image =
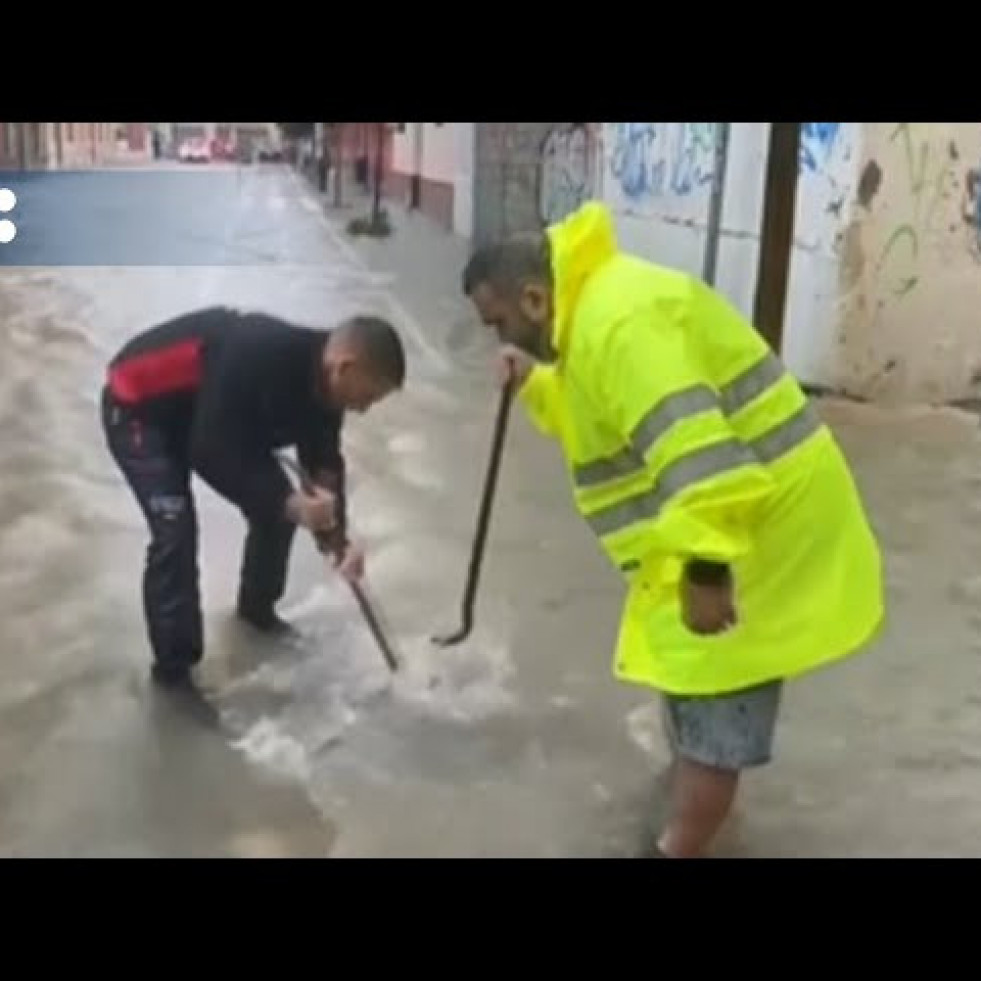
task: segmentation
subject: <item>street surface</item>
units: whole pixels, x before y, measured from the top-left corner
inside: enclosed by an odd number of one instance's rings
[[[428,638],[455,626],[497,399],[488,371],[490,343],[458,294],[462,247],[417,219],[400,219],[392,240],[351,244],[341,229],[357,208],[333,217],[286,167],[159,169],[35,179],[18,186],[18,252],[0,252],[0,466],[0,855],[629,857],[639,851],[662,810],[660,775],[667,760],[652,693],[618,685],[609,673],[622,587],[573,511],[558,454],[515,411],[492,524],[475,631],[459,648],[439,649]],[[408,345],[410,378],[405,392],[346,427],[353,529],[368,551],[367,590],[381,611],[404,669],[391,677],[348,592],[301,534],[296,539],[289,592],[280,611],[303,631],[299,642],[279,645],[256,637],[231,619],[244,526],[236,511],[197,483],[208,648],[202,672],[221,716],[217,724],[180,701],[151,691],[139,596],[146,528],[104,447],[96,408],[105,360],[127,336],[164,317],[211,303],[249,306],[324,327],[362,310],[391,317]],[[874,409],[826,402],[820,407],[842,437],[888,553],[892,619],[882,642],[858,659],[790,686],[773,766],[748,777],[739,813],[719,844],[718,854],[746,856],[964,855],[976,852],[981,782],[981,605],[981,445],[976,418],[955,412]]]

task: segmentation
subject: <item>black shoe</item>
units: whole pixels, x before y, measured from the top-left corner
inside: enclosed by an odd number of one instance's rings
[[[157,697],[165,700],[167,704],[195,723],[210,729],[219,729],[221,725],[221,718],[218,710],[198,684],[190,667],[156,664],[151,667],[151,678],[159,693]]]
[[[191,667],[186,665],[171,665],[155,662],[151,668],[151,678],[153,682],[165,688],[180,689],[195,689],[195,684]]]
[[[273,608],[258,609],[239,605],[237,609],[237,616],[254,628],[263,633],[273,636],[295,636],[297,632],[293,626],[279,617]]]

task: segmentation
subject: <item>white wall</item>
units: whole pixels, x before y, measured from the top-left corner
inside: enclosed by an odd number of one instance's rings
[[[476,134],[476,123],[449,123],[453,131],[455,163],[453,209],[453,230],[456,234],[469,239],[473,236],[474,213],[474,189]]]
[[[842,123],[804,123],[801,139],[801,152],[794,239],[784,330],[784,357],[788,365],[804,380],[834,389],[847,388],[842,371],[842,354],[839,339],[841,253],[855,198],[864,134],[864,124]]]
[[[603,125],[600,193],[616,216],[623,247],[657,262],[701,275],[714,164],[714,123],[607,123]],[[849,199],[858,165],[858,126],[851,124],[806,124],[802,145],[801,181],[798,192],[797,220],[785,332],[785,356],[791,369],[806,381],[828,384],[833,371],[838,301],[836,282],[838,263],[836,251],[849,215]],[[757,272],[769,123],[739,123],[731,125],[716,278],[716,284],[747,316],[752,313]]]
[[[434,123],[405,123],[405,133],[394,133],[392,169],[400,173],[442,183],[454,184],[456,178],[458,146],[457,126],[474,124]]]
[[[455,136],[456,124],[448,123],[422,123],[421,175],[424,179],[437,182],[453,184],[456,174],[456,140]]]
[[[400,174],[413,175],[418,174],[417,165],[420,150],[419,145],[421,138],[421,125],[416,123],[405,123],[403,132],[395,131],[392,144],[392,169]]]

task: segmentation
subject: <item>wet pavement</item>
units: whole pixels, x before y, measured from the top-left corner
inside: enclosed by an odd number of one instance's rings
[[[9,266],[0,270],[0,323],[4,352],[0,408],[0,855],[431,856],[623,856],[636,854],[663,805],[658,777],[666,761],[655,702],[646,691],[618,686],[609,671],[621,595],[620,583],[573,512],[558,453],[515,412],[490,536],[475,630],[467,643],[441,650],[428,638],[455,625],[496,404],[487,369],[489,345],[457,294],[462,247],[419,220],[399,220],[392,240],[351,244],[340,230],[354,211],[326,215],[311,191],[284,167],[204,169],[177,181],[172,171],[146,172],[123,214],[95,196],[84,207],[112,218],[100,241],[126,244],[155,227],[162,264]],[[299,640],[279,645],[254,636],[231,618],[244,527],[238,513],[197,483],[208,650],[202,671],[217,716],[149,689],[139,590],[145,535],[141,518],[105,452],[96,407],[104,361],[125,337],[164,316],[220,301],[327,325],[357,311],[391,316],[408,345],[410,380],[404,393],[346,427],[354,529],[369,550],[368,590],[383,615],[403,667],[391,677],[348,592],[299,535],[282,612],[302,630]],[[980,575],[977,571],[981,447],[975,418],[952,412],[891,411],[823,403],[854,464],[888,553],[892,618],[885,638],[861,658],[790,686],[774,765],[748,778],[739,814],[718,845],[720,855],[953,855],[974,853],[981,786]],[[169,258],[205,234],[211,243],[195,264]]]

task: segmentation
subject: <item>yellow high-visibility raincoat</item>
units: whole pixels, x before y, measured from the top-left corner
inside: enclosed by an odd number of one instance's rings
[[[805,672],[846,656],[873,638],[885,618],[881,555],[843,453],[802,390],[750,323],[718,293],[694,277],[619,252],[610,212],[591,201],[547,232],[551,243],[555,312],[553,342],[559,360],[533,370],[518,395],[538,428],[562,443],[577,508],[629,586],[618,638],[614,674],[622,680],[680,694],[722,693]],[[683,564],[692,556],[732,565],[739,624],[727,633],[707,637],[693,634],[681,619],[680,586]]]

